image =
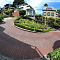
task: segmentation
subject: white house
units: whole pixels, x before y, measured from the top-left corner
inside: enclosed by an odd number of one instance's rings
[[[21,10],[26,10],[26,16],[34,16],[35,15],[35,11],[31,6],[26,3],[20,5],[17,7]]]

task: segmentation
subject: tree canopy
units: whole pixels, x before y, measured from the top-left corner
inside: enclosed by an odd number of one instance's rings
[[[25,3],[24,2],[24,0],[14,0],[13,5],[17,5]]]
[[[45,5],[44,3],[44,6],[48,6],[47,2]]]

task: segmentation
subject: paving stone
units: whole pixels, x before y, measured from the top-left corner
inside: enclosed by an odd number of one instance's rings
[[[17,28],[13,25],[13,20],[16,18],[7,18],[6,20],[5,18],[5,22],[6,23],[0,24],[0,51],[1,51],[8,56],[16,57],[17,58],[32,59],[36,58],[40,58],[47,54],[56,48],[60,46],[60,36],[60,32],[49,32],[43,33],[39,32],[41,33],[36,33],[24,31]],[[1,58],[4,60],[4,59],[2,56]],[[58,41],[59,43],[57,43]]]

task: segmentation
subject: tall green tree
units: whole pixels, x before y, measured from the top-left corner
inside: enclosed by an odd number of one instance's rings
[[[26,13],[26,10],[20,10],[19,13],[23,18]]]
[[[13,5],[17,5],[25,3],[24,2],[24,0],[14,0]]]
[[[48,6],[47,2],[45,5],[44,3],[44,6]]]
[[[60,17],[60,8],[58,11],[58,17]]]

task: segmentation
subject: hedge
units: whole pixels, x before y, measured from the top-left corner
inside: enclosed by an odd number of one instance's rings
[[[34,31],[34,28],[32,28],[28,26],[23,25],[18,23],[13,23],[17,26],[28,30]],[[45,32],[54,30],[56,30],[51,28],[51,27],[46,28],[48,29],[35,29],[36,32]]]
[[[48,58],[51,58],[52,56],[53,60],[60,60],[60,48],[58,48],[56,49],[47,55]]]
[[[0,14],[0,22],[2,22],[3,18],[2,14],[1,16]]]
[[[43,32],[50,31],[54,30],[56,29],[49,27],[47,24],[46,26],[43,24],[36,23],[34,20],[24,19],[23,19],[20,17],[19,17],[14,20],[14,24],[19,27],[29,30],[38,32],[42,32],[45,31]]]
[[[5,18],[10,17],[7,15],[0,15],[0,22],[4,22],[2,21],[4,17]]]

